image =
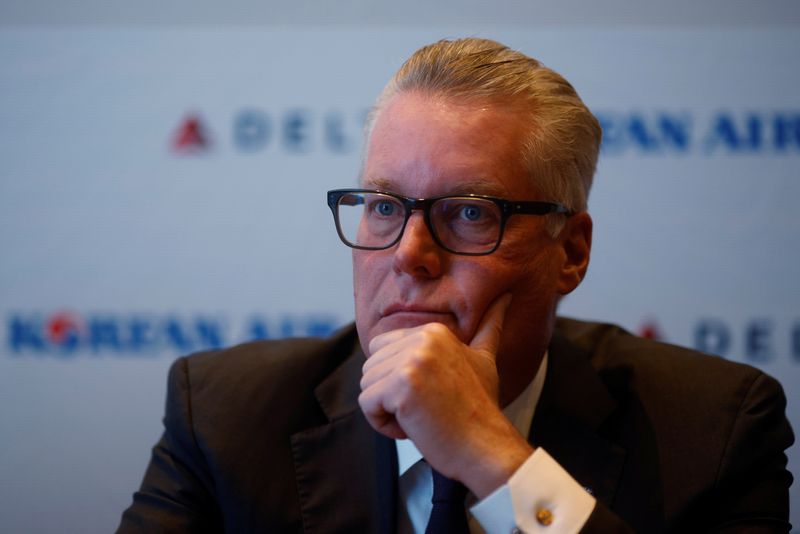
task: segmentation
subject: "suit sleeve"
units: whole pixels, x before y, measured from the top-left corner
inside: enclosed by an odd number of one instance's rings
[[[140,488],[133,496],[133,504],[124,512],[117,533],[131,533],[216,532],[222,530],[220,515],[213,494],[213,484],[203,455],[195,439],[193,429],[189,374],[187,360],[180,357],[170,368],[164,424],[165,430],[160,440],[153,449],[152,456]]]
[[[792,476],[786,468],[787,458],[784,451],[794,442],[793,432],[785,416],[786,399],[779,383],[768,375],[759,374],[749,388],[738,411],[720,466],[715,488],[719,496],[718,505],[710,510],[713,520],[711,525],[715,530],[737,532],[788,532],[790,528],[789,519],[789,488],[792,482]]]
[[[789,489],[793,478],[786,468],[787,462],[785,451],[794,441],[793,432],[785,415],[786,401],[781,385],[769,376],[759,372],[746,390],[738,409],[722,456],[719,462],[718,474],[706,496],[685,512],[682,518],[668,518],[674,521],[666,526],[668,531],[783,533],[790,531],[789,514]],[[629,532],[629,527],[606,506],[598,502],[582,531],[586,533]]]

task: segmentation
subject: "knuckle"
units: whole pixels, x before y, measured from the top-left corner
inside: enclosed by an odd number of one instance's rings
[[[368,398],[363,391],[358,397],[358,402],[360,407],[366,416],[369,417],[371,412],[371,407]]]
[[[430,346],[415,350],[408,358],[404,369],[407,374],[407,379],[413,384],[418,386],[425,377],[429,377],[433,373],[438,360],[435,349]]]
[[[443,336],[447,336],[451,333],[449,329],[446,325],[436,322],[425,324],[422,330],[423,334],[428,338],[438,338]]]
[[[436,352],[445,344],[449,342],[453,335],[448,327],[440,323],[428,323],[422,327],[418,334],[419,338],[419,352],[425,355],[432,352]]]
[[[418,390],[423,380],[423,367],[424,359],[416,355],[409,364],[402,366],[398,371],[401,377],[401,382],[406,391],[413,391]]]

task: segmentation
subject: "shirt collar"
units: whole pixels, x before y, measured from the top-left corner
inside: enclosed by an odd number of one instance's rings
[[[542,391],[547,367],[548,353],[545,352],[536,375],[526,388],[507,406],[502,410],[504,415],[508,418],[521,435],[528,436],[534,413]],[[400,477],[414,465],[423,458],[421,454],[410,439],[396,440],[399,472]]]

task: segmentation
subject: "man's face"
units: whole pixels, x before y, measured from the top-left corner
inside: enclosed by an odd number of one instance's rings
[[[426,227],[421,212],[412,213],[402,238],[393,248],[377,251],[353,250],[356,322],[362,346],[366,352],[371,339],[380,333],[437,321],[449,327],[463,343],[469,343],[490,304],[507,292],[514,295],[505,320],[497,362],[502,378],[504,368],[511,372],[524,361],[536,360],[549,341],[557,296],[572,289],[564,285],[561,275],[565,258],[560,241],[548,234],[545,217],[516,215],[509,219],[500,248],[488,256],[463,256],[451,254],[437,246]],[[462,101],[415,93],[397,94],[386,106],[374,125],[363,170],[362,186],[417,198],[475,193],[515,200],[545,200],[525,172],[521,159],[524,123],[513,107]]]

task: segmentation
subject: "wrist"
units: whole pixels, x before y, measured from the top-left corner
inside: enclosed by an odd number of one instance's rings
[[[483,437],[481,442],[485,445],[479,456],[468,464],[468,468],[463,470],[459,478],[472,492],[480,501],[508,482],[511,477],[533,453],[535,449],[518,433],[508,421],[504,419],[508,426],[502,434],[488,437]]]

